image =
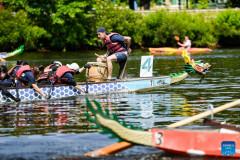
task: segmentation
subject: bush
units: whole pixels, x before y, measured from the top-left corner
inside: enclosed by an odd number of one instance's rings
[[[1,48],[2,50],[6,50],[12,48],[14,48],[23,44],[24,44],[26,48],[35,48],[38,43],[39,38],[48,36],[47,35],[47,33],[44,29],[32,24],[30,20],[28,19],[27,18],[26,14],[27,13],[22,10],[18,11],[15,16],[11,11],[3,9],[0,9],[0,36],[1,34],[0,40]]]
[[[175,39],[174,38],[175,35],[179,36],[182,38],[188,34],[189,38],[193,40],[193,44],[196,46],[206,46],[211,43],[215,43],[217,40],[214,36],[214,30],[212,27],[212,23],[208,21],[205,20],[204,15],[200,14],[193,14],[185,12],[180,12],[170,13],[167,11],[158,11],[158,12],[150,14],[149,16],[145,16],[142,23],[146,24],[147,28],[145,29],[144,36],[145,36],[144,40],[148,40],[143,43],[148,46],[152,45],[157,46],[176,46],[177,44]]]
[[[177,43],[173,36],[179,36],[183,40],[184,36],[188,35],[194,46],[199,47],[215,45],[219,43],[223,46],[233,45],[238,46],[240,42],[238,40],[240,33],[240,12],[230,10],[219,13],[215,19],[205,19],[207,13],[199,13],[177,12],[171,13],[166,10],[162,10],[149,14],[144,14],[138,13],[130,9],[117,7],[127,1],[121,0],[116,1],[115,5],[109,0],[77,0],[67,1],[69,0],[54,1],[50,3],[46,1],[40,3],[39,0],[26,1],[22,0],[4,0],[5,7],[12,7],[18,13],[14,16],[9,10],[0,10],[0,16],[1,26],[0,31],[1,35],[0,40],[0,44],[7,49],[14,45],[25,44],[27,48],[33,48],[42,47],[54,49],[72,48],[81,46],[82,47],[103,47],[103,43],[98,38],[96,34],[96,29],[100,26],[105,27],[108,32],[116,32],[124,36],[130,36],[132,39],[132,45],[150,47],[176,47]]]

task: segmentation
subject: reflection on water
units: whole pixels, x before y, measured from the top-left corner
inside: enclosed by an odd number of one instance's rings
[[[108,135],[102,135],[95,133],[90,133],[96,131],[86,119],[83,113],[87,111],[85,97],[79,96],[59,100],[41,101],[4,105],[0,105],[0,156],[6,159],[11,158],[22,157],[26,159],[47,159],[55,157],[67,157],[75,155],[81,155],[86,152],[114,143],[116,140],[107,138]],[[90,100],[96,99],[104,108],[108,108],[111,114],[116,113],[120,119],[124,119],[128,123],[145,128],[161,128],[175,122],[200,113],[206,110],[209,103],[215,107],[239,99],[240,68],[238,60],[240,57],[239,50],[217,50],[210,54],[202,54],[191,56],[197,60],[202,59],[210,63],[212,67],[207,74],[200,85],[198,80],[202,77],[198,75],[193,75],[182,82],[150,92],[138,94],[109,94],[90,96]],[[166,75],[170,73],[176,73],[182,71],[183,59],[179,56],[164,56],[154,57],[154,66],[155,76]],[[150,158],[157,153],[160,154],[160,158],[166,157],[171,159],[175,156],[173,154],[161,156],[161,151],[152,148],[144,147],[135,147],[120,154],[129,158],[130,155]],[[217,120],[224,120],[230,123],[236,124],[240,124],[239,112],[240,108],[238,106],[221,112],[214,115]],[[131,77],[138,77],[141,56],[148,53],[144,51],[136,51],[129,57],[128,72]],[[41,62],[46,63],[55,57],[51,55],[50,59],[44,60],[30,60],[30,63]],[[71,59],[63,60],[63,63],[68,63],[74,61],[79,61],[77,55]],[[200,120],[187,125],[197,127],[201,125]],[[82,81],[86,80],[82,75],[78,75],[77,79]],[[90,55],[89,59],[85,59],[85,61],[92,61],[96,58]],[[78,57],[84,57],[81,53]],[[27,57],[26,52],[23,57]],[[122,157],[113,157],[116,158],[124,158]]]

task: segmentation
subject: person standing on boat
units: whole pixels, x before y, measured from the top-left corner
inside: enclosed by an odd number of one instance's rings
[[[97,34],[99,39],[100,38],[106,46],[108,50],[106,54],[104,56],[100,56],[97,60],[97,62],[107,61],[108,73],[108,79],[111,79],[112,77],[112,71],[113,67],[112,65],[112,61],[114,61],[120,65],[120,71],[119,69],[118,79],[121,73],[119,72],[122,71],[124,67],[127,60],[128,55],[131,53],[130,45],[131,43],[131,37],[125,36],[121,36],[120,34],[116,33],[108,33],[104,27],[100,27],[97,29]],[[126,46],[125,44],[126,41]]]
[[[56,72],[54,79],[55,80],[53,80],[53,76],[54,74],[51,75],[49,79],[51,84],[52,80],[54,85],[61,84],[69,84],[73,86],[80,91],[84,93],[84,90],[78,85],[77,84],[74,79],[75,78],[73,78],[75,74],[80,72],[81,73],[84,69],[84,67],[80,69],[79,70],[79,65],[76,63],[72,63],[71,65],[67,64],[66,66],[62,66],[57,69]]]
[[[62,63],[59,61],[53,61],[50,65],[44,68],[44,71],[37,80],[37,85],[49,85],[49,78],[53,73],[53,72],[57,70],[58,67],[62,66]]]
[[[27,86],[29,84],[41,95],[45,98],[47,98],[47,95],[46,95],[40,90],[36,84],[35,79],[35,77],[38,77],[44,70],[43,66],[41,65],[35,64],[32,69],[29,65],[26,65],[27,62],[22,62],[21,65],[18,65],[14,67],[10,70],[9,69],[9,74],[16,78],[17,80],[16,88],[17,87]]]
[[[15,101],[18,102],[22,101],[20,99],[15,97],[9,92],[7,90],[5,87],[13,87],[13,82],[11,78],[8,74],[8,70],[7,69],[4,65],[0,65],[0,90],[2,90],[2,93],[8,97],[9,97]]]
[[[178,45],[182,46],[178,49],[186,49],[187,50],[191,48],[191,39],[190,41],[188,36],[185,36],[185,40],[182,45],[179,41],[178,44]]]

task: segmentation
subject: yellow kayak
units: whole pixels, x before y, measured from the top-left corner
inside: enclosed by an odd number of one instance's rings
[[[174,48],[167,47],[164,47],[160,48],[149,48],[150,54],[155,55],[160,55],[171,54],[178,53],[176,54],[181,54],[182,49]],[[187,51],[192,54],[195,54],[201,52],[211,52],[212,50],[208,48],[190,48],[192,49],[188,49]]]

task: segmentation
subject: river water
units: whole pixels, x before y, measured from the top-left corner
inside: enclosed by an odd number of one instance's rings
[[[37,102],[29,102],[16,104],[0,105],[0,159],[65,159],[69,158],[76,159],[80,158],[85,159],[82,155],[87,152],[115,143],[118,139],[109,139],[107,135],[102,135],[90,128],[91,124],[86,119],[83,113],[87,111],[85,97],[79,96],[70,98]],[[217,49],[210,53],[201,53],[190,56],[196,60],[203,60],[211,64],[212,66],[199,86],[200,75],[194,74],[183,81],[165,88],[138,94],[114,94],[98,95],[89,97],[90,100],[96,99],[103,107],[107,107],[111,113],[116,113],[120,119],[124,118],[128,125],[130,123],[136,126],[140,126],[145,129],[150,128],[162,128],[172,123],[200,113],[206,110],[208,105],[211,104],[216,107],[238,99],[240,92],[240,67],[239,63],[240,55],[240,49]],[[97,59],[93,51],[82,51],[78,52],[58,52],[38,53],[26,52],[18,56],[10,58],[7,64],[8,69],[15,65],[17,59],[26,60],[32,65],[38,63],[47,66],[52,60],[58,60],[65,64],[76,62],[81,66],[85,65],[88,62],[93,62]],[[184,158],[193,159],[188,157],[183,157],[149,147],[141,146],[136,146],[113,156],[102,158],[105,159],[178,159]],[[172,55],[170,56],[154,56],[154,61],[153,72],[154,76],[158,76],[181,72],[184,62],[181,56]],[[127,70],[129,77],[139,77],[141,56],[150,54],[147,50],[134,50],[128,59]],[[240,124],[240,105],[221,112],[214,115],[215,119],[228,122],[234,124]],[[186,127],[202,127],[201,120],[188,124]],[[76,76],[76,81],[86,81],[85,74],[83,73]],[[113,63],[114,67],[113,76],[117,77],[118,69],[118,65]],[[97,51],[96,54],[103,54],[104,52]]]

